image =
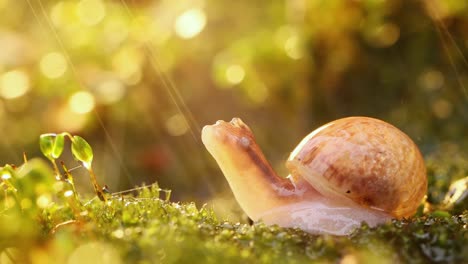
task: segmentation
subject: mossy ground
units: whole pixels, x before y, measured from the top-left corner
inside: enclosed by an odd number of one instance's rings
[[[437,208],[427,211],[420,210],[412,219],[398,220],[373,228],[364,225],[349,236],[312,235],[297,229],[288,229],[256,223],[251,225],[235,223],[219,219],[208,206],[197,207],[194,203],[173,203],[167,197],[171,192],[163,191],[155,185],[139,188],[131,193],[109,195],[106,203],[97,199],[85,199],[70,194],[65,183],[53,181],[53,172],[43,160],[32,160],[17,169],[6,166],[2,168],[4,193],[1,197],[0,226],[0,263],[199,263],[308,263],[312,262],[335,263],[339,261],[346,263],[422,263],[435,262],[462,263],[468,261],[468,214],[466,200],[453,209],[447,210]],[[445,159],[435,154],[427,159],[429,183],[428,200],[435,204],[442,202],[450,182],[466,174],[466,162],[463,156],[452,154]],[[8,188],[8,183],[16,187],[14,191]]]
[[[156,187],[143,189],[134,197],[116,197],[105,203],[95,199],[81,207],[81,211],[76,215],[69,206],[53,206],[41,212],[38,217],[29,221],[25,219],[23,224],[30,224],[29,228],[20,228],[3,239],[3,247],[2,260],[11,259],[19,263],[25,262],[42,263],[82,263],[87,261],[93,263],[231,263],[304,263],[312,261],[334,263],[340,259],[350,259],[368,263],[384,263],[407,262],[417,263],[436,262],[447,262],[460,263],[468,259],[468,211],[458,215],[440,213],[415,217],[410,220],[396,221],[374,228],[364,226],[348,237],[337,237],[325,235],[311,235],[300,230],[266,226],[261,223],[252,225],[235,223],[219,220],[210,209],[203,207],[199,209],[193,204],[172,203],[160,198],[160,190]],[[2,218],[3,225],[8,223]]]

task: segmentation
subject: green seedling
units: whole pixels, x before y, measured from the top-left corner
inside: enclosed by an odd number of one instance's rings
[[[57,180],[63,180],[62,176],[60,173],[56,163],[56,159],[59,158],[63,151],[64,147],[64,139],[65,135],[64,133],[60,134],[48,133],[49,134],[44,134],[40,136],[40,148],[44,156],[50,160],[53,165]]]
[[[65,137],[69,138],[71,142],[71,151],[75,159],[82,163],[83,166],[88,172],[96,194],[101,201],[107,201],[103,190],[98,183],[94,172],[92,168],[93,154],[92,148],[86,140],[78,136],[73,136],[70,134],[65,132],[60,134],[50,133],[44,134],[40,136],[40,147],[43,154],[50,160],[53,165],[57,180],[65,181],[71,184],[75,196],[76,194],[73,178],[69,172],[62,163],[62,167],[64,170],[64,175],[61,174],[56,163],[56,159],[63,153]]]
[[[97,195],[101,201],[106,201],[106,198],[104,194],[103,190],[98,183],[94,172],[92,168],[93,152],[91,147],[86,140],[85,141],[82,137],[76,136],[71,137],[69,134],[69,136],[72,142],[72,153],[75,158],[82,163],[84,167],[88,170],[94,189]]]
[[[70,138],[72,141],[72,145],[71,147],[73,156],[82,163],[84,167],[88,169],[91,168],[93,159],[93,152],[91,147],[82,137],[76,136],[72,136],[74,137]]]

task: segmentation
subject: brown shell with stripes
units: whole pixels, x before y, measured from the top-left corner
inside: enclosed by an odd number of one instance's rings
[[[426,171],[423,158],[417,146],[407,135],[395,127],[381,120],[365,117],[348,117],[331,122],[315,130],[306,137],[302,141],[291,154],[286,164],[291,173],[292,181],[298,183],[303,179],[324,196],[332,198],[341,198],[345,201],[385,212],[397,218],[408,217],[414,214],[424,198],[427,188],[427,182]]]

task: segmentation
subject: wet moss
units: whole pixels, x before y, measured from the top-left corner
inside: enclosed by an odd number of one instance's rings
[[[110,194],[106,203],[97,199],[88,200],[69,194],[67,185],[56,193],[57,186],[49,181],[54,173],[41,162],[31,161],[19,170],[5,165],[2,170],[4,192],[1,196],[0,211],[0,259],[10,259],[17,263],[56,263],[92,261],[102,263],[246,263],[306,263],[315,262],[334,263],[341,261],[364,263],[465,263],[468,259],[468,213],[466,199],[457,200],[456,207],[444,204],[451,187],[449,183],[462,178],[468,173],[465,159],[447,151],[451,157],[435,155],[427,157],[429,183],[428,198],[432,205],[422,205],[414,218],[397,220],[372,228],[364,224],[347,237],[337,237],[329,235],[312,235],[301,230],[267,226],[262,223],[247,224],[235,223],[219,219],[208,206],[197,207],[194,203],[174,203],[169,200],[170,192],[159,189],[156,185],[140,188],[132,194]],[[11,186],[31,185],[38,188],[17,189]],[[29,177],[28,171],[39,177]]]
[[[72,255],[81,246],[94,241],[99,241],[113,248],[124,262],[135,263],[160,262],[169,263],[303,263],[312,261],[327,262],[335,262],[346,257],[367,263],[398,262],[426,263],[434,262],[460,263],[468,259],[468,234],[467,229],[468,211],[458,215],[448,213],[423,215],[412,219],[395,220],[390,223],[373,228],[364,225],[348,237],[338,237],[327,235],[312,235],[297,229],[289,229],[257,223],[250,225],[219,220],[208,207],[197,208],[193,203],[180,204],[159,199],[159,189],[145,189],[138,196],[110,200],[106,203],[95,200],[84,207],[81,220],[73,225],[67,225],[57,228],[54,234],[50,234],[50,224],[44,221],[42,229],[47,231],[47,244],[52,244],[60,238],[69,238],[61,243],[68,244],[66,256]]]

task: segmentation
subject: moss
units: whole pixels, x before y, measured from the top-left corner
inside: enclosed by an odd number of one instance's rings
[[[27,250],[32,258],[39,248],[48,249],[44,251],[47,261],[63,262],[68,258],[77,258],[81,261],[88,260],[85,253],[79,254],[81,249],[91,245],[102,250],[104,255],[114,252],[120,260],[130,263],[162,262],[169,263],[303,263],[312,261],[334,262],[343,258],[350,258],[371,263],[381,263],[382,259],[391,262],[411,262],[415,263],[442,262],[460,263],[468,258],[468,234],[466,227],[468,220],[468,212],[458,215],[424,215],[408,220],[395,221],[375,228],[370,228],[365,225],[348,237],[337,237],[326,235],[312,235],[296,229],[288,229],[257,223],[253,225],[234,223],[218,220],[212,211],[205,207],[198,209],[193,203],[181,204],[159,199],[160,190],[156,187],[143,189],[136,197],[117,197],[104,203],[96,199],[85,205],[75,222],[56,226],[70,218],[72,212],[66,207],[52,206],[41,214],[38,228],[42,231],[42,236],[30,237],[35,242],[28,245]],[[21,241],[8,246],[21,248]],[[64,259],[52,258],[58,251]],[[12,242],[16,237],[10,237]],[[102,256],[94,256],[98,259]]]
[[[0,260],[10,259],[17,263],[63,263],[67,262],[132,263],[303,263],[317,262],[335,263],[339,260],[362,263],[397,263],[401,262],[422,263],[462,263],[468,261],[468,214],[466,200],[461,201],[457,207],[433,206],[428,210],[423,205],[416,216],[410,219],[397,220],[372,228],[364,225],[347,237],[338,237],[327,235],[312,235],[297,229],[290,229],[256,223],[252,225],[228,222],[217,218],[212,209],[205,206],[199,208],[193,203],[174,203],[169,200],[170,192],[162,190],[155,185],[139,188],[132,194],[108,194],[106,203],[96,198],[87,200],[71,194],[70,184],[63,180],[53,181],[54,173],[42,160],[30,160],[21,167],[7,166],[0,168],[4,192],[0,194]],[[442,202],[450,182],[467,174],[465,160],[447,152],[451,158],[442,158],[436,155],[428,158],[429,183],[428,198],[433,204]]]

